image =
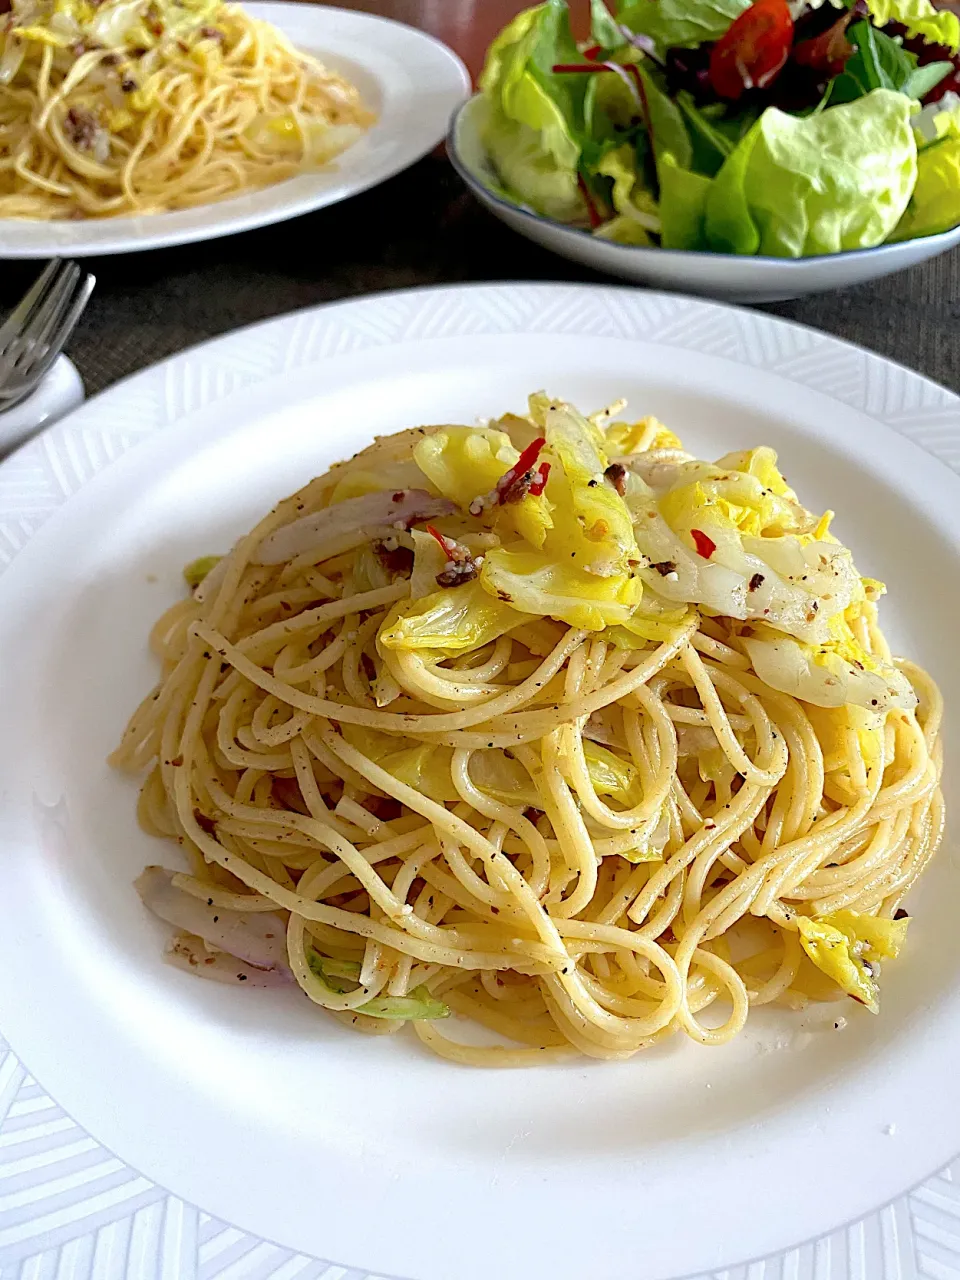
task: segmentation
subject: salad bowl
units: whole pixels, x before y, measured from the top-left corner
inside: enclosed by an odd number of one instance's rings
[[[576,40],[569,0],[544,0],[516,15],[490,44],[474,98],[454,115],[447,144],[455,167],[482,203],[517,231],[563,256],[630,281],[740,301],[773,301],[863,282],[929,259],[960,242],[960,16],[929,0],[590,0],[590,39]]]
[[[960,244],[960,226],[940,234],[858,250],[792,259],[768,256],[754,256],[620,244],[538,214],[528,206],[517,203],[504,193],[483,141],[481,128],[486,105],[483,95],[477,94],[461,106],[453,116],[447,142],[448,155],[462,180],[489,211],[516,232],[558,255],[631,283],[734,302],[773,302],[860,284],[921,263]]]

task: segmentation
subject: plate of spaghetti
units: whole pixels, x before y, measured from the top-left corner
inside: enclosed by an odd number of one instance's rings
[[[452,51],[424,34],[386,19],[324,7],[277,3],[231,4],[208,0],[9,0],[0,14],[0,253],[10,258],[121,252],[199,240],[270,223],[329,205],[376,184],[417,160],[437,143],[467,86],[467,73]]]
[[[952,579],[960,566],[955,397],[873,356],[768,317],[673,297],[588,287],[501,286],[394,294],[305,312],[223,338],[138,377],[83,408],[0,468],[0,508],[11,551],[0,582],[2,769],[7,797],[0,834],[0,1029],[33,1076],[93,1140],[162,1194],[231,1225],[231,1248],[285,1250],[367,1273],[430,1280],[634,1274],[676,1280],[763,1256],[786,1271],[792,1245],[834,1232],[826,1252],[844,1267],[855,1235],[869,1277],[890,1265],[879,1210],[957,1155],[960,1127],[940,1102],[960,1047],[956,864],[950,835],[958,700]],[[591,1187],[580,1230],[567,1230],[579,1183]],[[141,1123],[147,1107],[173,1119],[160,1128]],[[49,519],[29,517],[49,484]]]

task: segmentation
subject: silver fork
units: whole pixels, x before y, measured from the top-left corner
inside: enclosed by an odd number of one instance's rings
[[[94,288],[95,276],[81,271],[76,263],[53,259],[0,328],[0,414],[22,401],[34,391],[70,338]]]

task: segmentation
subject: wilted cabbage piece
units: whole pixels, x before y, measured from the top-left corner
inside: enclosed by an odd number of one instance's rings
[[[432,995],[426,987],[419,986],[412,989],[406,997],[375,996],[356,1008],[355,1012],[370,1017],[399,1020],[433,1020],[450,1016],[450,1008]],[[307,956],[307,962],[311,972],[333,991],[339,994],[356,989],[360,973],[360,963],[328,958],[311,949]],[[354,985],[344,987],[344,981]]]
[[[207,555],[194,560],[184,567],[183,574],[185,581],[192,587],[197,587],[220,561],[223,557],[216,555]]]
[[[484,588],[498,599],[529,613],[543,613],[581,629],[596,630],[628,621],[643,592],[640,580],[619,572],[606,576],[592,575],[553,559],[546,554],[522,549],[497,548],[489,552],[485,558],[480,580]]]
[[[686,454],[679,439],[653,417],[630,423],[618,418],[622,401],[589,417],[541,392],[530,397],[527,417],[507,414],[494,425],[437,427],[409,432],[388,460],[389,478],[406,481],[405,490],[370,489],[378,473],[363,464],[363,455],[345,466],[333,494],[341,501],[270,535],[257,558],[274,562],[281,550],[298,550],[359,518],[382,526],[394,520],[413,557],[409,597],[390,610],[377,639],[384,649],[430,652],[435,659],[464,654],[542,619],[601,634],[607,642],[623,650],[671,641],[697,620],[698,609],[740,622],[738,637],[762,681],[825,712],[847,708],[866,717],[854,725],[819,722],[826,740],[855,727],[865,768],[877,761],[878,717],[891,708],[911,709],[918,699],[908,680],[892,663],[868,650],[863,620],[885,588],[859,575],[849,552],[829,531],[833,513],[815,514],[803,507],[779,469],[776,452],[765,446],[725,454],[714,464]],[[366,590],[394,580],[361,552],[355,562]],[[443,550],[452,547],[469,558],[474,580],[458,585]],[[563,634],[555,630],[530,650],[544,656]],[[829,782],[831,796],[844,795],[852,784],[838,773]]]
[[[848,994],[874,1012],[878,1012],[879,988],[876,979],[878,961],[887,958],[896,958],[904,941],[909,920],[890,920],[846,910],[841,910],[817,920],[798,916],[797,921],[802,948],[813,963]]]
[[[431,650],[454,653],[478,648],[497,638],[525,620],[519,612],[482,588],[478,581],[438,591],[419,600],[400,604],[389,614],[378,633],[378,643],[388,648],[402,650]]]
[[[868,653],[855,639],[836,634],[844,625],[843,617],[831,621],[831,637],[822,644],[808,644],[779,634],[771,628],[758,627],[754,636],[741,638],[759,678],[772,687],[819,707],[834,708],[850,704],[870,711],[883,712],[893,707],[909,710],[917,706],[917,697],[907,678],[895,667]]]

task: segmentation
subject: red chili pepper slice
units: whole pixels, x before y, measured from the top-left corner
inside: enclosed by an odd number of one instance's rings
[[[594,60],[601,51],[602,53],[602,45],[596,44],[591,46],[583,51],[583,56],[590,60]]]
[[[531,482],[528,490],[528,494],[533,497],[538,497],[543,494],[552,465],[548,462],[540,463],[536,476]]]
[[[496,483],[495,491],[501,504],[508,500],[508,495],[512,487],[536,466],[537,460],[542,449],[546,442],[545,437],[539,437],[523,449],[516,463],[505,472]]]
[[[698,553],[702,558],[709,559],[716,549],[716,543],[706,534],[698,529],[691,529],[691,535]]]
[[[444,535],[431,524],[426,524],[425,529],[437,542],[446,556],[450,558],[452,547],[451,541],[447,539]]]
[[[758,0],[737,17],[723,37],[714,45],[710,55],[710,83],[719,97],[732,101],[738,101],[746,89],[768,87],[784,66],[790,53],[793,37],[793,22],[787,0]]]

